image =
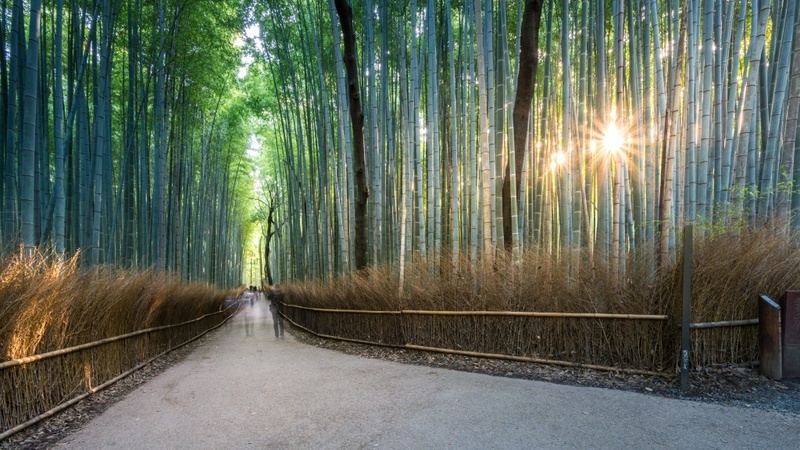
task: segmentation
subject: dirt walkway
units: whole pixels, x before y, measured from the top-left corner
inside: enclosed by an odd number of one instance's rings
[[[598,448],[799,448],[800,416],[669,399],[628,392],[568,386],[460,372],[360,358],[301,344],[287,334],[285,340],[275,340],[266,302],[257,302],[254,336],[246,337],[244,317],[236,317],[183,361],[135,391],[56,446],[65,449],[106,448],[192,449],[269,448]]]

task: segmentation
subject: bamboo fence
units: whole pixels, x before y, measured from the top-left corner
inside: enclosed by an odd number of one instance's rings
[[[677,344],[674,322],[668,315],[508,311],[458,311],[398,310],[388,311],[320,308],[282,303],[281,314],[294,326],[321,337],[359,343],[481,357],[652,375],[673,376],[676,362]],[[692,332],[691,366],[697,368],[723,364],[747,364],[757,359],[757,319],[693,323],[689,325]]]
[[[225,310],[201,316],[195,319],[177,324],[155,327],[76,346],[32,356],[0,362],[0,385],[2,389],[0,400],[0,441],[37,422],[116,382],[159,357],[192,341],[225,323],[235,313],[229,310],[232,306]]]
[[[690,323],[691,336],[690,357],[690,366],[696,369],[713,366],[728,364],[750,364],[759,359],[758,336],[758,319],[744,319],[719,322]]]
[[[653,375],[666,375],[674,360],[669,354],[670,340],[674,333],[667,315],[545,312],[507,311],[445,311],[411,310],[382,311],[315,308],[282,303],[281,314],[294,325],[319,336],[362,343],[531,362],[595,368]]]

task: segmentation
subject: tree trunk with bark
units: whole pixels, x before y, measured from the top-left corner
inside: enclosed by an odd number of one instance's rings
[[[525,153],[527,148],[528,126],[538,67],[538,37],[544,0],[526,0],[522,19],[520,40],[519,63],[516,92],[513,109],[514,146],[515,152],[516,196],[520,199],[520,190]],[[510,187],[510,166],[504,167],[504,176],[502,193],[503,199],[503,228],[505,248],[509,251],[512,247],[512,236],[513,232]]]
[[[345,65],[350,103],[349,108],[353,132],[354,167],[356,183],[355,216],[355,261],[357,271],[367,268],[367,244],[366,221],[367,203],[369,192],[366,178],[364,136],[364,117],[362,109],[358,83],[358,67],[356,51],[356,44],[352,9],[346,0],[335,0],[335,4],[342,28],[344,44],[344,51],[343,58]]]

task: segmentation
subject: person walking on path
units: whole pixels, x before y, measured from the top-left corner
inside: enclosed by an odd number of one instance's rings
[[[244,319],[245,323],[246,335],[248,337],[254,334],[255,309],[254,302],[255,298],[255,294],[251,292],[246,292],[244,295]]]
[[[276,339],[284,339],[284,326],[282,318],[279,308],[283,295],[281,291],[275,287],[270,287],[267,291],[267,296],[270,301],[270,306],[269,306],[273,321],[274,330]]]

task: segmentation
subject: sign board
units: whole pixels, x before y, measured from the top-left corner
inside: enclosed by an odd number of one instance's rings
[[[782,379],[783,375],[782,359],[783,354],[782,350],[781,327],[781,310],[780,306],[768,297],[760,294],[758,302],[759,328],[759,341],[760,359],[759,372],[771,379],[776,380]]]
[[[800,291],[787,291],[780,300],[781,316],[781,322],[783,330],[782,348],[783,352],[783,377],[788,378],[800,377]]]

